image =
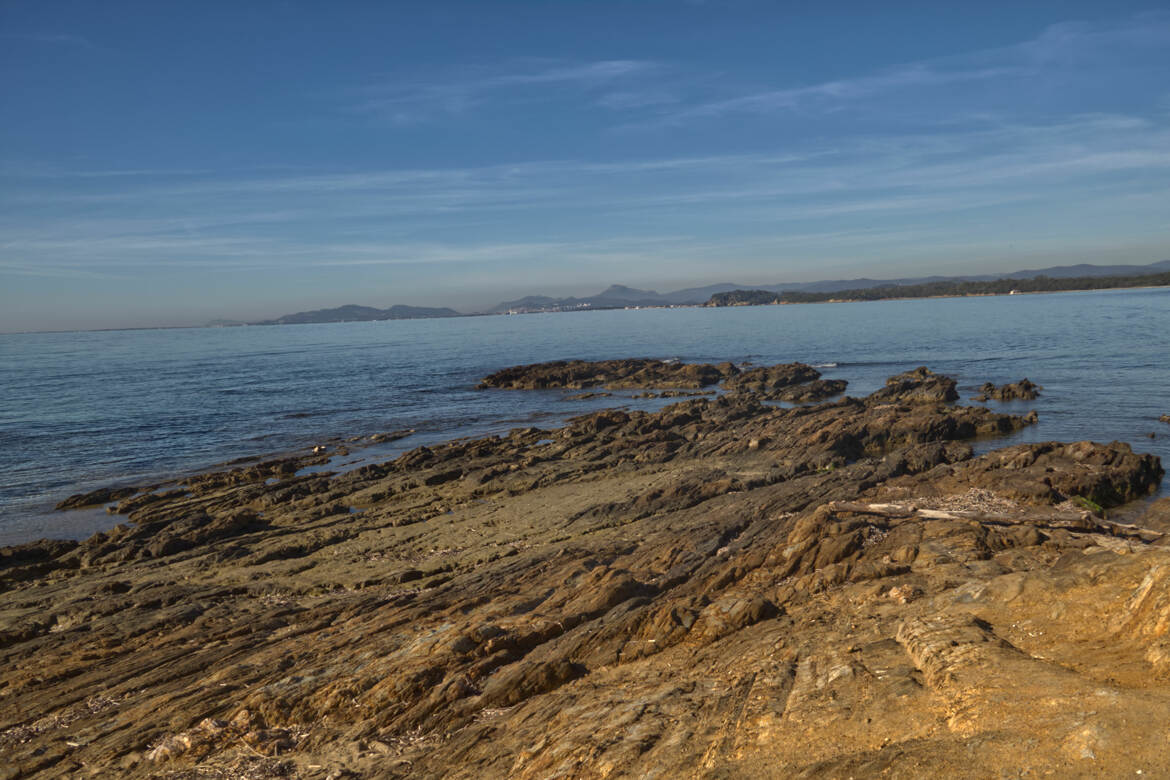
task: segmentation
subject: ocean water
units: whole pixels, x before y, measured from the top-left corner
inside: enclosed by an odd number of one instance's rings
[[[847,379],[850,395],[866,395],[890,375],[922,364],[957,378],[965,400],[986,380],[999,384],[1027,377],[1045,387],[1039,401],[987,404],[1014,411],[1038,410],[1041,423],[1001,442],[1064,440],[1125,441],[1170,463],[1170,426],[1157,420],[1170,411],[1170,288],[1037,295],[758,307],[632,310],[291,326],[0,335],[0,545],[47,537],[83,537],[123,519],[92,512],[54,512],[52,506],[67,495],[111,484],[143,484],[188,473],[236,458],[287,451],[330,440],[414,427],[416,435],[368,450],[361,457],[384,459],[424,443],[530,425],[551,427],[570,416],[614,405],[651,409],[674,401],[613,398],[568,402],[560,392],[475,391],[479,378],[503,366],[566,358],[658,357],[693,362],[805,362],[820,366],[825,377]]]

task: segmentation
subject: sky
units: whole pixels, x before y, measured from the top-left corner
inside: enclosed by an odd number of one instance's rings
[[[222,318],[249,321],[343,304],[451,306],[468,313],[529,294],[590,295],[613,283],[664,291],[718,282],[756,285],[843,278],[1003,272],[1071,263],[1150,263],[1170,258],[1170,12],[1163,2],[800,3],[757,0],[607,0],[368,2],[163,2],[0,0],[0,332],[192,325]]]

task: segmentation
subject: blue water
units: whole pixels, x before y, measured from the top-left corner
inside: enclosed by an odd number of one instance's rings
[[[825,377],[848,379],[850,395],[868,394],[891,374],[923,364],[958,378],[964,400],[984,381],[1002,383],[1026,377],[1046,387],[1039,402],[989,405],[1040,414],[1040,423],[1011,440],[1120,440],[1170,461],[1170,427],[1157,419],[1170,411],[1170,288],[1042,295],[762,307],[661,309],[292,326],[0,335],[0,545],[46,536],[85,536],[118,520],[98,513],[58,513],[50,508],[64,496],[113,483],[140,484],[201,469],[229,459],[296,449],[330,439],[414,427],[419,433],[374,451],[385,458],[422,443],[532,424],[550,426],[569,416],[613,404],[652,409],[666,402],[610,398],[570,403],[558,392],[473,391],[477,379],[503,366],[564,358],[659,357],[695,361],[805,362],[822,365]]]

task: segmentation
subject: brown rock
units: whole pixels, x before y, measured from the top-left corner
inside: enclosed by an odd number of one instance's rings
[[[0,597],[0,766],[19,766],[23,776],[319,776],[512,777],[591,776],[834,777],[1041,776],[1161,776],[1170,773],[1163,725],[1170,717],[1165,619],[1170,521],[1160,502],[1099,516],[1061,502],[1076,495],[1105,507],[1151,493],[1162,474],[1158,460],[1119,444],[1019,444],[976,457],[965,440],[1019,430],[1025,418],[943,403],[948,381],[925,370],[895,380],[884,397],[781,409],[746,391],[682,401],[657,412],[599,411],[552,431],[524,427],[502,436],[432,445],[343,474],[294,476],[303,459],[234,464],[133,504],[129,522],[74,546],[45,543],[0,551]]]
[[[59,502],[55,508],[59,510],[65,510],[82,508],[110,503],[133,495],[138,492],[138,488],[130,487],[122,487],[118,488],[102,488],[83,494],[75,494]]]
[[[636,388],[699,388],[715,384],[739,372],[731,363],[725,363],[717,366],[708,364],[688,364],[650,359],[624,359],[592,362],[576,360],[517,366],[499,371],[483,379],[477,389],[499,388],[506,389],[546,389],[557,388],[580,389],[594,387],[605,387],[609,389]]]
[[[956,381],[948,377],[935,374],[926,367],[918,368],[889,378],[884,387],[868,396],[868,400],[873,403],[942,403],[957,400]]]
[[[1039,397],[1039,391],[1044,388],[1033,383],[1026,378],[1016,382],[1003,385],[998,387],[989,382],[980,387],[980,395],[974,400],[985,400],[989,398],[1002,401],[1021,400],[1034,400]]]
[[[731,376],[723,382],[723,386],[729,390],[763,393],[770,393],[785,388],[819,379],[821,373],[810,366],[800,363],[791,363],[764,367],[753,368]]]

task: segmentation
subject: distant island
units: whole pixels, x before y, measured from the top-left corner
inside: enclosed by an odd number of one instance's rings
[[[250,323],[254,325],[269,325],[371,321],[452,317],[465,316],[450,308],[419,307],[403,305],[395,305],[385,309],[350,304],[334,308],[316,310],[286,315],[276,319]]]
[[[858,289],[829,292],[785,291],[778,293],[765,290],[737,290],[713,294],[705,305],[711,307],[842,301],[870,301],[888,299],[998,295],[1022,293],[1072,291],[1143,287],[1170,286],[1170,272],[1123,276],[1093,276],[1058,278],[1040,275],[1030,279],[1006,278],[989,281],[937,281],[911,285],[885,285]]]

